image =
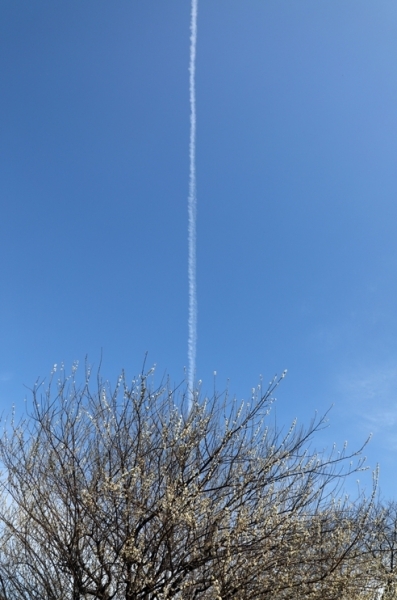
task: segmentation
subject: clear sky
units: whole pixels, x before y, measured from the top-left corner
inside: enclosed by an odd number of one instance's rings
[[[265,381],[287,368],[289,374],[278,391],[277,420],[286,424],[297,415],[301,424],[332,406],[330,425],[315,441],[321,447],[348,440],[352,450],[373,432],[367,455],[372,468],[379,462],[382,495],[396,497],[397,423],[397,3],[393,0],[199,0],[197,60],[197,180],[198,191],[197,262],[198,318],[197,379],[203,379],[202,391],[211,393],[216,370],[216,388],[247,398],[262,374]],[[103,351],[103,375],[113,381],[122,367],[130,377],[140,371],[146,351],[148,367],[156,363],[158,381],[166,371],[176,383],[183,381],[187,364],[187,206],[189,163],[189,0],[116,0],[0,0],[0,274],[0,405],[6,414],[13,403],[19,408],[36,378],[48,376],[53,364],[64,362],[68,371],[73,361],[97,363]]]

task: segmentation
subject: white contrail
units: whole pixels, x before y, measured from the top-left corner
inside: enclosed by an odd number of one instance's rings
[[[190,42],[189,84],[190,106],[190,132],[189,155],[190,160],[189,183],[188,210],[188,272],[189,294],[188,333],[188,385],[190,396],[190,404],[193,397],[195,373],[196,369],[197,320],[196,264],[196,204],[197,200],[196,193],[196,111],[195,78],[196,49],[197,39],[197,22],[198,0],[192,0],[191,5]]]

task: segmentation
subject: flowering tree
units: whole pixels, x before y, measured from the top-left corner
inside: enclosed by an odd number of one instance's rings
[[[70,377],[52,378],[46,393],[40,393],[44,386],[34,386],[32,411],[19,423],[6,424],[0,442],[2,503],[0,509],[2,535],[0,549],[0,599],[5,600],[112,600],[215,599],[329,600],[354,597],[364,590],[357,566],[362,554],[362,538],[369,510],[366,502],[356,505],[336,499],[343,478],[364,466],[358,452],[324,455],[311,449],[311,439],[324,425],[324,418],[313,421],[305,430],[294,423],[288,431],[277,430],[268,423],[273,394],[280,380],[274,380],[265,391],[259,386],[247,404],[216,395],[211,399],[181,393],[165,384],[154,390],[150,374],[143,374],[129,385],[122,374],[114,390],[98,376],[94,392],[89,370],[81,387],[77,384],[74,370]]]
[[[376,600],[397,600],[397,505],[395,501],[390,501],[385,504],[380,503],[373,507],[370,518],[367,523],[364,546],[367,553],[371,558],[369,566],[372,575],[371,578],[378,592]]]

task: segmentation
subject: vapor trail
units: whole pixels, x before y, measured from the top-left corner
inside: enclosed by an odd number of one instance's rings
[[[196,279],[196,205],[197,201],[196,190],[196,106],[195,83],[196,46],[197,42],[197,22],[198,0],[191,0],[190,44],[189,83],[190,109],[190,132],[189,155],[190,160],[189,181],[188,212],[188,272],[189,294],[188,331],[188,386],[190,395],[190,402],[193,397],[194,383],[196,367],[197,323],[197,302]]]

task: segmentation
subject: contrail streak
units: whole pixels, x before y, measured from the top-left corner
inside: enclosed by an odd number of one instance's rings
[[[197,42],[197,22],[198,0],[192,0],[191,5],[190,42],[189,85],[190,107],[190,132],[189,155],[190,160],[189,181],[188,212],[188,272],[189,294],[188,331],[188,385],[190,397],[189,401],[190,405],[193,397],[196,366],[197,324],[197,302],[196,279],[196,205],[197,201],[196,190],[196,106],[195,83],[196,46]]]

